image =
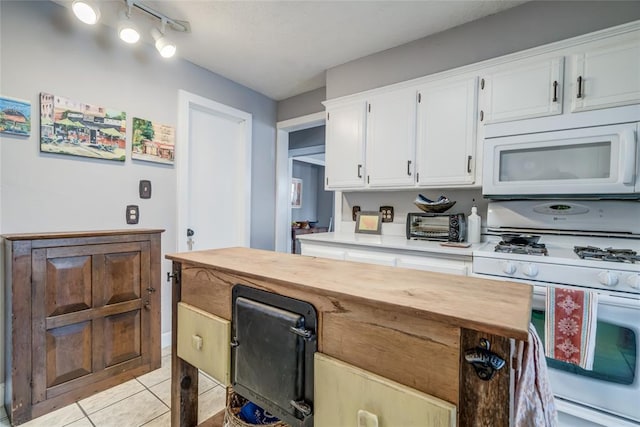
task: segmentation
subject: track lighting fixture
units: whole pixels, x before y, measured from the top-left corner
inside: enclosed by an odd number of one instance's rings
[[[169,58],[175,55],[177,48],[175,44],[166,35],[167,30],[171,30],[181,32],[190,32],[190,24],[185,21],[174,20],[152,8],[146,5],[139,0],[123,0],[126,6],[126,11],[122,12],[117,25],[117,32],[120,39],[127,43],[132,44],[138,42],[141,37],[141,33],[137,26],[132,19],[132,10],[135,9],[144,12],[154,18],[159,19],[161,24],[160,28],[152,28],[151,33],[154,40],[155,47],[163,58]],[[95,24],[98,20],[100,16],[100,12],[96,0],[74,0],[72,4],[72,9],[77,18],[83,22],[89,24]]]
[[[74,0],[72,4],[72,9],[76,17],[85,24],[92,25],[96,24],[100,17],[100,11],[98,5],[92,0]]]
[[[167,58],[171,58],[176,52],[176,45],[169,40],[160,30],[154,28],[151,30],[151,34],[155,41],[155,46],[158,51],[162,57]]]

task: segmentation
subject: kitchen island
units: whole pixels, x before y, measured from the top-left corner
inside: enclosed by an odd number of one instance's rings
[[[203,351],[201,334],[187,330],[190,324],[202,325],[205,320],[185,321],[184,313],[191,313],[212,322],[211,330],[227,331],[232,318],[232,287],[238,284],[307,302],[314,306],[318,314],[317,349],[322,358],[373,379],[387,381],[394,390],[422,398],[443,415],[443,425],[474,425],[508,426],[513,393],[512,349],[517,342],[527,340],[532,291],[529,285],[382,266],[301,256],[244,248],[230,248],[168,255],[173,262],[172,387],[172,426],[192,426],[197,424],[197,371],[202,368],[223,384],[229,384],[229,347],[224,341],[207,355],[190,355]],[[465,360],[465,353],[480,353],[487,348],[506,363],[488,380],[481,379],[472,365]],[[332,426],[326,416],[329,394],[321,388],[324,382],[316,381],[315,426]],[[372,414],[373,408],[364,408],[367,415],[382,420],[380,427],[395,425],[383,414]],[[343,425],[355,425],[356,413],[347,415],[350,421],[339,421]],[[328,412],[343,413],[336,406]]]

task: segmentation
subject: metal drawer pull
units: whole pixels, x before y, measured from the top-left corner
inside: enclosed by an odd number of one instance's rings
[[[471,164],[472,156],[470,155],[468,156],[467,167],[467,172],[470,173],[471,173]]]
[[[197,335],[192,335],[191,339],[193,348],[198,351],[201,351],[203,347],[203,340],[201,336]]]
[[[360,409],[357,413],[357,427],[378,427],[378,419],[377,415],[372,413],[365,410]]]
[[[552,102],[558,102],[557,91],[558,87],[558,83],[559,82],[555,81],[553,83],[553,98]]]
[[[357,174],[358,178],[362,178],[362,172],[361,174],[362,165],[360,164],[358,164],[358,172]]]
[[[577,79],[578,85],[578,89],[577,98],[581,98],[583,97],[582,90],[582,83],[583,79],[582,76],[579,76]]]
[[[410,176],[411,176],[411,162],[412,164],[411,160],[408,160],[407,163],[407,175]]]

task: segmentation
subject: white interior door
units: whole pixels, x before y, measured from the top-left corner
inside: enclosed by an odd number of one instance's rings
[[[179,147],[176,154],[178,217],[178,251],[199,250],[238,246],[250,246],[250,207],[251,159],[251,129],[252,118],[250,114],[184,91],[179,91]],[[193,230],[193,236],[187,236],[187,230]]]

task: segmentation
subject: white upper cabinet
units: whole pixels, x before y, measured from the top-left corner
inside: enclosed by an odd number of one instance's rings
[[[337,106],[327,110],[325,156],[326,164],[326,174],[325,188],[330,189],[359,188],[364,186],[365,179],[364,148],[365,141],[366,101],[358,101],[345,105]]]
[[[476,136],[477,77],[466,77],[435,82],[424,86],[419,90],[417,137],[417,182],[419,186],[470,185],[475,183],[475,159],[474,155]]]
[[[483,123],[492,123],[562,114],[563,71],[564,57],[557,57],[540,60],[529,60],[512,63],[494,72],[489,73],[481,78],[481,107],[480,118]]]
[[[416,95],[415,90],[406,89],[380,94],[369,99],[368,108],[366,146],[366,159],[367,183],[369,187],[389,187],[412,186],[414,182]]]
[[[618,39],[614,40],[595,48],[587,49],[572,56],[573,70],[572,76],[571,111],[582,111],[640,103],[640,39],[637,34],[629,40],[622,41]]]

